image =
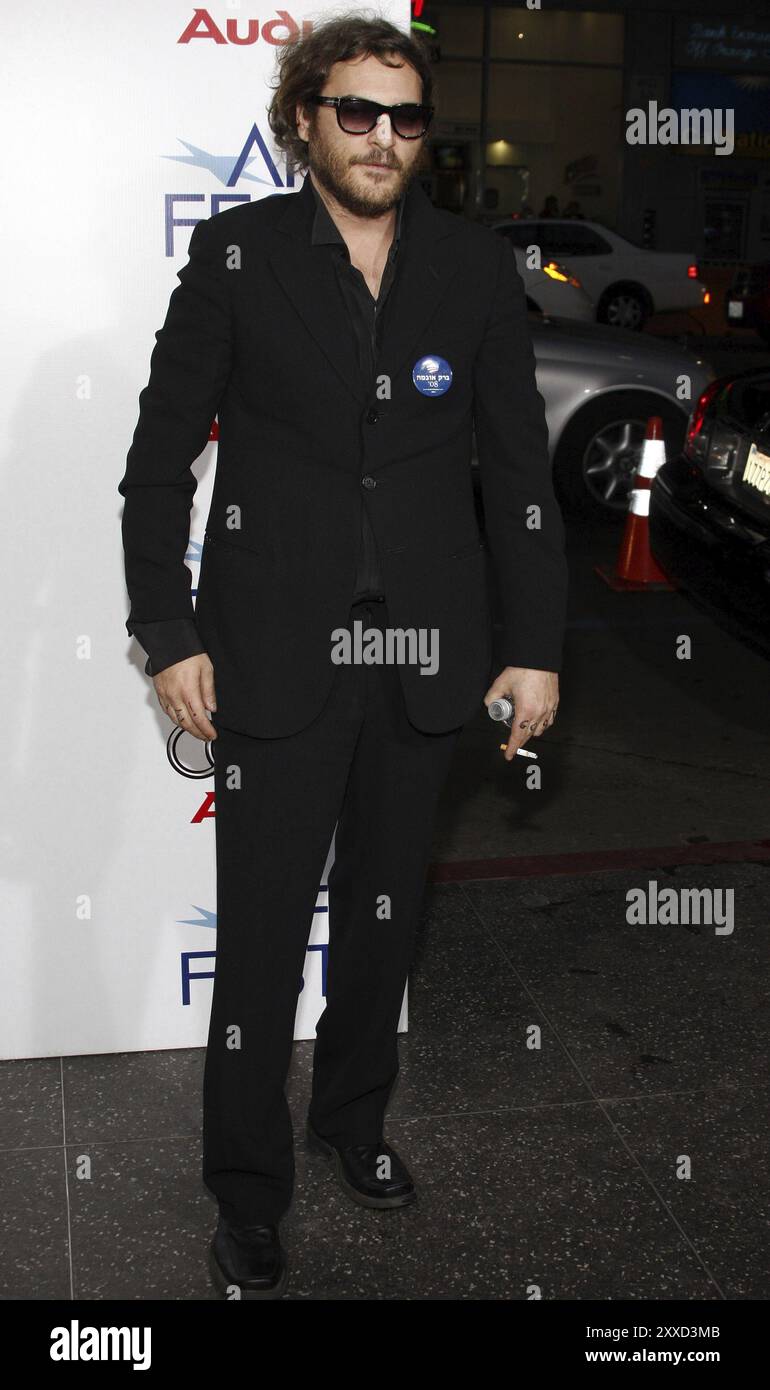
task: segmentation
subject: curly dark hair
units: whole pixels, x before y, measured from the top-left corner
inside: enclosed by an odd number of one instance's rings
[[[377,57],[389,67],[401,67],[405,61],[415,70],[422,82],[422,103],[432,104],[433,78],[428,51],[420,39],[404,32],[383,18],[366,19],[356,12],[324,20],[306,36],[302,35],[284,45],[278,55],[278,72],[274,96],[268,109],[268,121],[277,145],[285,154],[289,163],[300,170],[307,169],[307,143],[297,134],[296,105],[308,106],[310,96],[321,91],[334,64],[369,55]]]

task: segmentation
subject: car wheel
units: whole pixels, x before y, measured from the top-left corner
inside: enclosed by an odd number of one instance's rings
[[[651,310],[650,302],[644,291],[640,287],[625,285],[617,285],[609,288],[600,299],[597,309],[597,320],[601,323],[633,331],[640,331],[649,315]]]
[[[561,506],[568,513],[605,520],[623,518],[627,512],[631,488],[640,464],[648,417],[653,414],[662,417],[667,459],[681,452],[687,421],[686,413],[658,397],[636,392],[615,392],[587,405],[570,421],[559,444],[554,461],[554,487]]]

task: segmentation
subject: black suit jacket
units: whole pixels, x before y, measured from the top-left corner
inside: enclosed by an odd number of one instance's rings
[[[306,726],[320,711],[333,681],[332,633],[348,621],[361,531],[360,508],[366,506],[378,546],[390,626],[438,631],[439,669],[433,676],[410,664],[398,666],[409,719],[427,733],[458,727],[478,709],[492,673],[486,546],[498,581],[503,617],[501,664],[560,670],[566,594],[563,524],[551,485],[544,403],[537,390],[523,287],[508,240],[453,214],[434,208],[416,180],[406,190],[404,257],[390,295],[374,392],[363,389],[344,303],[326,247],[311,245],[314,195],[307,179],[301,191],[236,206],[197,224],[151,358],[149,382],[140,395],[140,413],[119,491],[125,500],[122,527],[130,611],[127,625],[191,618],[214,667],[218,724],[258,737],[285,736]],[[219,421],[218,462],[204,540],[195,610],[185,557],[196,480],[190,467],[205,446],[214,415]],[[444,357],[452,369],[452,384],[442,396],[420,394],[411,369],[426,354]],[[474,422],[486,521],[486,542],[479,537],[469,463]]]

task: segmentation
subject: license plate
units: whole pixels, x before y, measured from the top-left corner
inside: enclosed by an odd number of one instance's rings
[[[766,496],[770,496],[770,455],[764,453],[757,448],[756,444],[752,442],[747,458],[742,477],[742,481]]]
[[[744,312],[744,305],[742,301],[729,300],[728,305],[728,318],[733,319],[742,319]]]

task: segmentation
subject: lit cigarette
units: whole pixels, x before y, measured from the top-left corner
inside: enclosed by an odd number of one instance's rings
[[[516,755],[522,756],[533,759],[537,759],[538,755],[533,751],[528,750],[522,747],[516,748]],[[499,746],[501,751],[506,751],[508,744],[502,744]]]

